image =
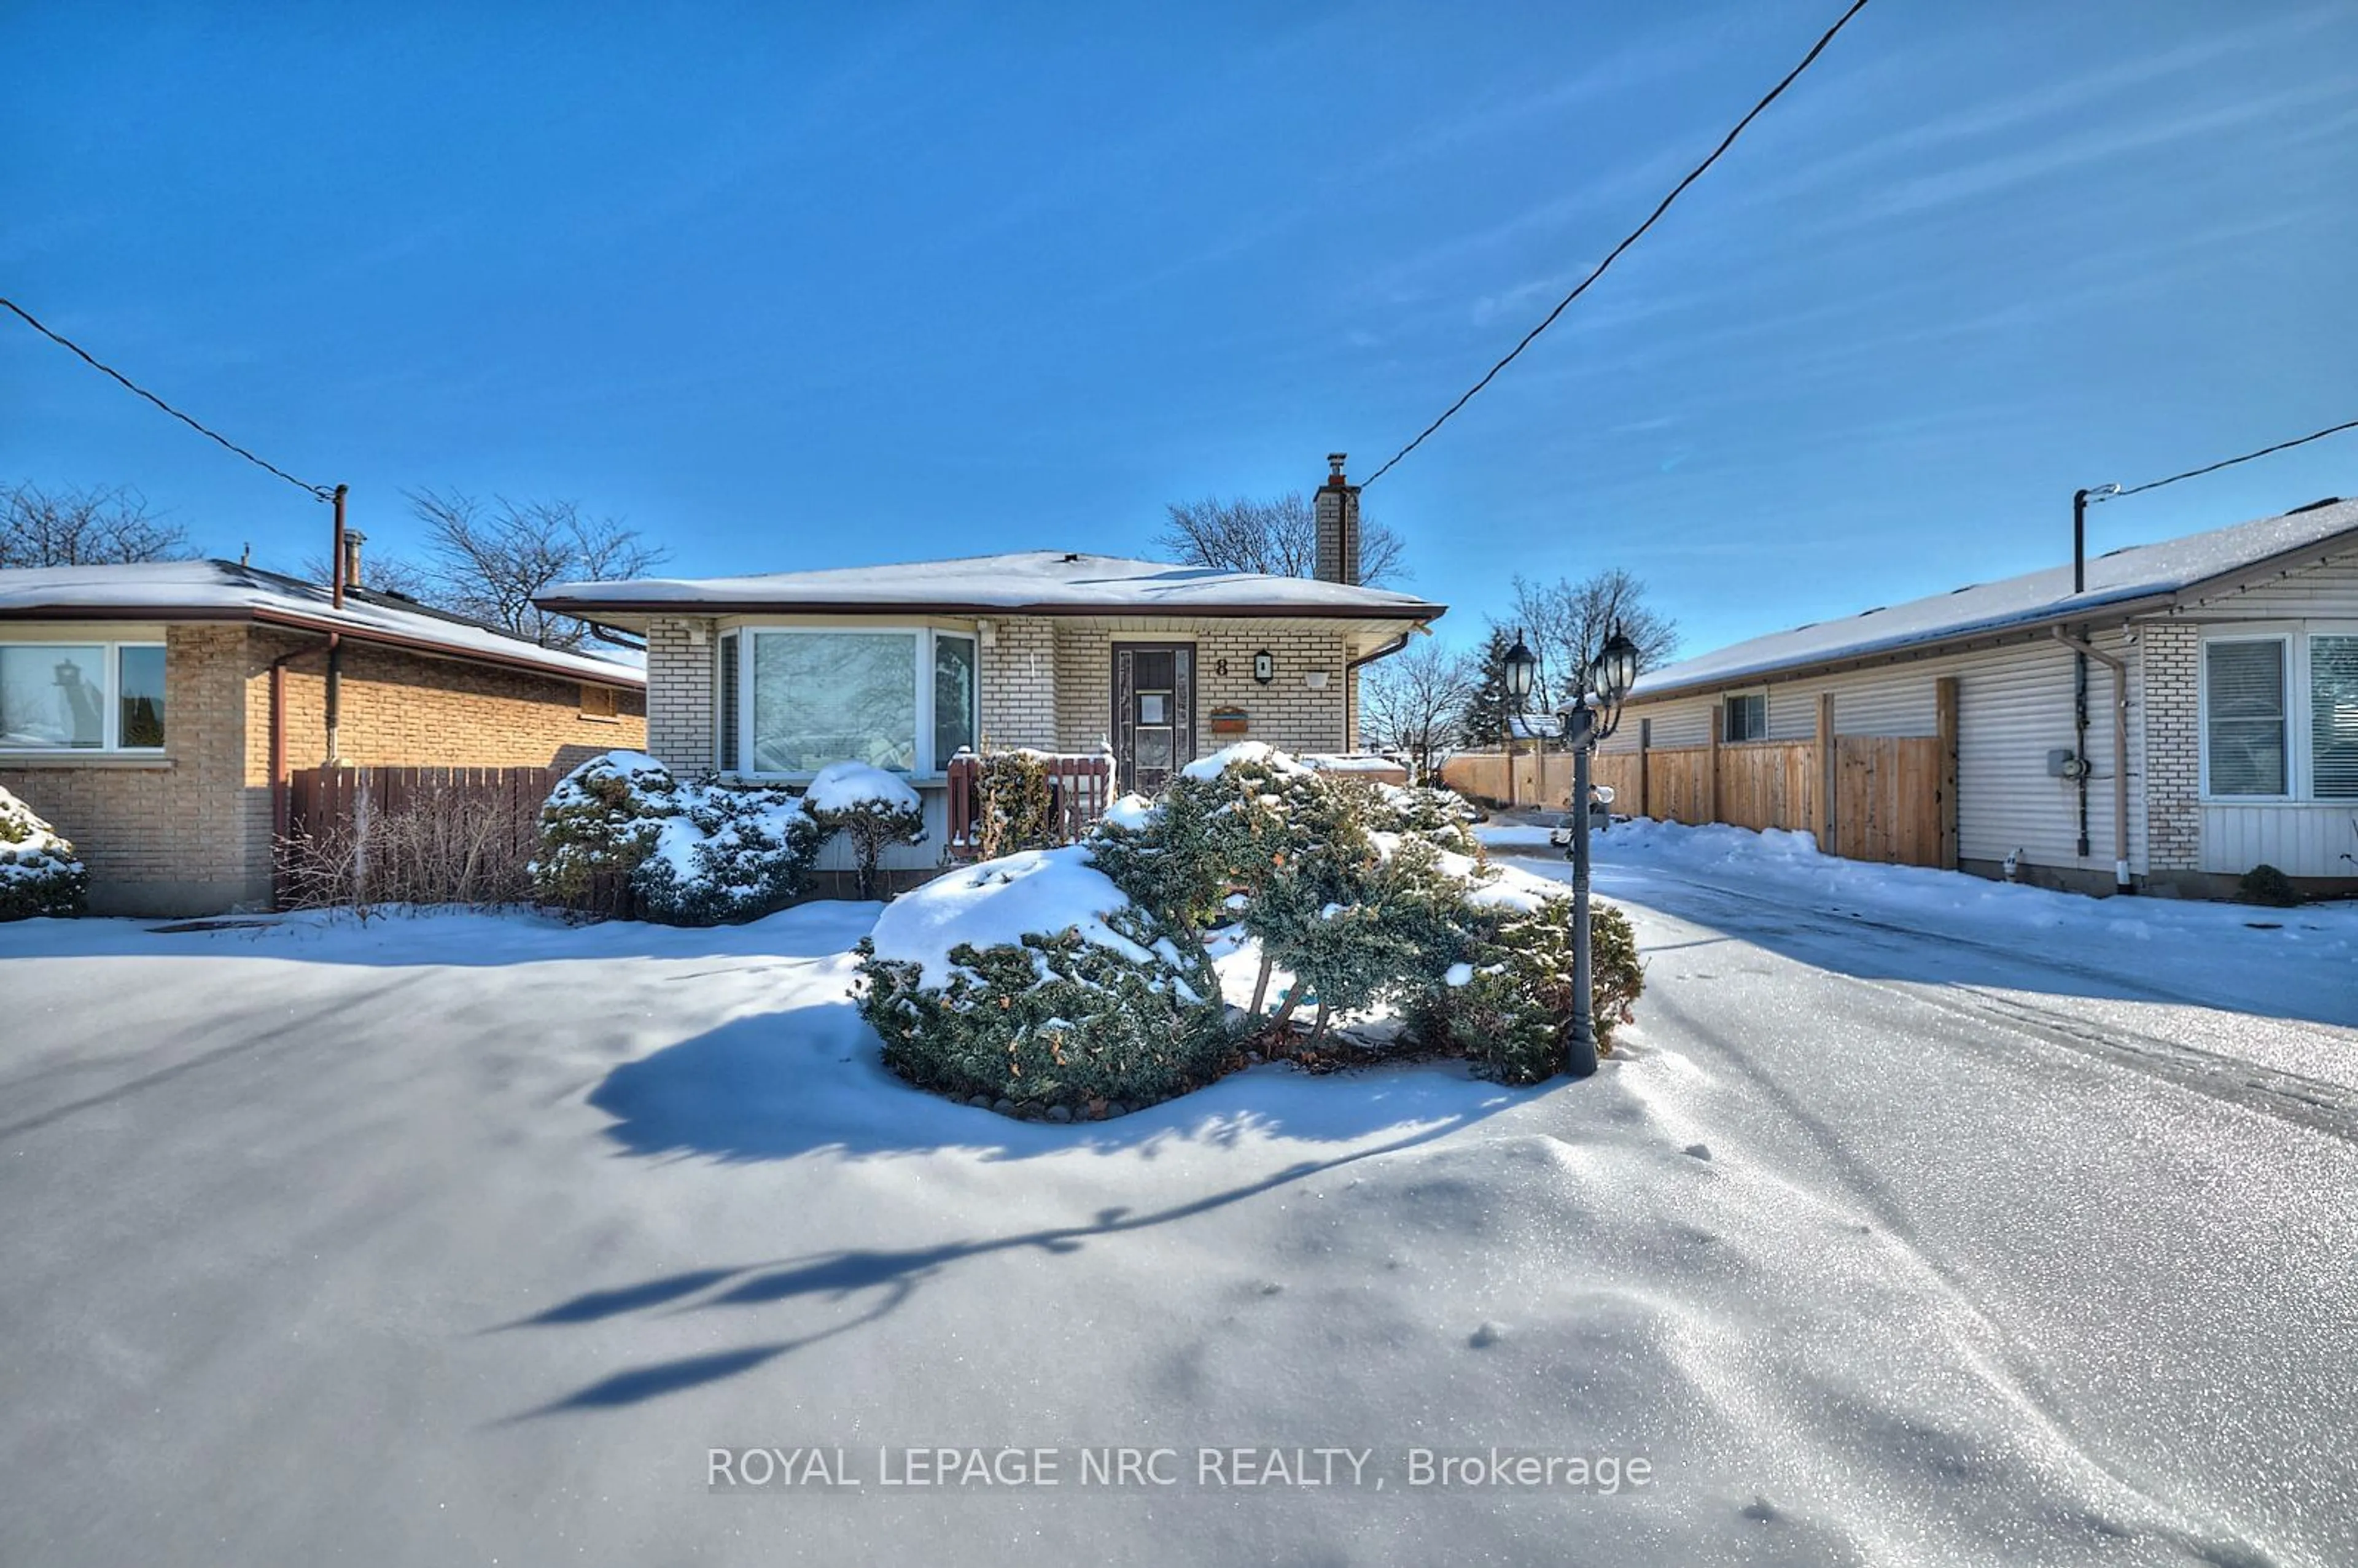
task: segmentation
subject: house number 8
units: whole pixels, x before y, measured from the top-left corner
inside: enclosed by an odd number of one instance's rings
[[[1229,672],[1229,661],[1225,657],[1216,658],[1215,665],[1215,672],[1217,676],[1226,676]]]

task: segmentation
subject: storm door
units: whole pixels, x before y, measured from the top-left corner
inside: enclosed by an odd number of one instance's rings
[[[1113,653],[1113,739],[1120,789],[1151,795],[1160,791],[1174,769],[1194,759],[1195,739],[1192,645],[1117,643]]]

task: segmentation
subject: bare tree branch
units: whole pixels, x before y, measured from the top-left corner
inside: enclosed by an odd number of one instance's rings
[[[1638,646],[1639,674],[1667,664],[1675,652],[1680,636],[1675,620],[1647,603],[1645,584],[1622,568],[1606,568],[1577,583],[1563,579],[1547,585],[1517,576],[1514,579],[1517,617],[1530,646],[1540,661],[1540,690],[1533,695],[1536,706],[1543,693],[1548,705],[1561,709],[1587,694],[1587,665],[1617,627]]]
[[[197,557],[183,528],[151,516],[140,493],[126,488],[47,491],[29,483],[0,488],[0,568],[53,567],[191,559]]]
[[[1155,541],[1158,548],[1177,559],[1222,570],[1309,578],[1315,573],[1315,513],[1311,501],[1298,491],[1272,499],[1207,499],[1168,506],[1169,521]],[[1362,516],[1360,537],[1360,580],[1366,586],[1382,586],[1406,577],[1403,543],[1396,533]]]
[[[591,635],[583,622],[541,611],[534,600],[555,584],[567,581],[611,580],[642,575],[668,556],[615,518],[590,518],[572,501],[515,503],[497,496],[487,505],[461,493],[422,491],[408,495],[415,514],[428,526],[431,557],[422,569],[428,601],[493,624],[546,647],[578,648]]]
[[[1479,671],[1473,658],[1425,638],[1409,649],[1368,666],[1362,683],[1362,722],[1369,741],[1379,749],[1406,753],[1415,782],[1429,783],[1442,756],[1455,747],[1479,680]]]

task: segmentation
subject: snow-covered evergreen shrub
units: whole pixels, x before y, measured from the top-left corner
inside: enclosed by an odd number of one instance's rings
[[[1480,860],[1484,852],[1474,828],[1484,818],[1481,810],[1460,794],[1440,786],[1375,785],[1368,809],[1369,825],[1374,830],[1425,839],[1441,849]]]
[[[1130,900],[1088,860],[1087,848],[1073,846],[983,861],[926,883],[889,905],[861,951],[859,1010],[882,1038],[885,1065],[914,1085],[959,1098],[985,1098],[1027,1110],[1091,1115],[1115,1100],[1133,1108],[1184,1092],[1217,1077],[1228,1048],[1215,976],[1197,939]]]
[[[1510,1085],[1537,1083],[1563,1069],[1564,1040],[1576,997],[1573,900],[1567,895],[1541,900],[1485,902],[1478,892],[1461,913],[1468,943],[1466,959],[1445,975],[1442,986],[1425,990],[1410,1007],[1411,1027],[1428,1044],[1462,1051],[1479,1074]],[[1592,1011],[1599,1054],[1610,1054],[1616,1027],[1629,1021],[1645,982],[1633,930],[1620,909],[1592,903]]]
[[[843,832],[853,847],[859,898],[874,899],[880,892],[878,871],[882,849],[892,843],[919,843],[925,838],[921,800],[915,791],[900,776],[868,764],[847,761],[833,764],[817,773],[803,798],[813,817],[827,833]]]
[[[63,917],[81,914],[85,904],[88,881],[86,871],[70,843],[9,791],[0,787],[0,922],[37,917]]]
[[[644,918],[665,924],[699,926],[748,921],[781,909],[802,894],[826,834],[798,799],[780,787],[713,784],[684,785],[678,791],[679,813],[662,821],[654,850],[638,864],[631,883]]]
[[[1439,851],[1422,839],[1404,839],[1387,853],[1347,816],[1335,840],[1294,856],[1248,898],[1240,925],[1261,943],[1265,964],[1290,971],[1294,980],[1276,1021],[1282,1029],[1305,1000],[1316,1007],[1310,1043],[1314,1048],[1332,1016],[1387,1002],[1403,1003],[1430,990],[1463,955],[1468,939],[1457,916],[1465,905],[1468,884],[1443,870]]]
[[[1026,750],[987,752],[979,759],[976,781],[977,796],[974,827],[978,856],[988,860],[1023,849],[1048,848],[1056,841],[1056,808],[1050,775],[1043,753]]]
[[[536,895],[545,902],[588,913],[628,914],[632,876],[658,843],[664,820],[678,815],[677,784],[667,768],[644,753],[618,750],[590,758],[559,781],[541,810],[539,849],[530,868]]]
[[[797,798],[783,788],[678,781],[664,765],[641,752],[612,752],[588,760],[560,782],[541,811],[540,849],[530,869],[537,897],[570,909],[638,916],[667,925],[702,925],[752,919],[782,908],[802,893],[825,834]]]
[[[1267,855],[1255,852],[1261,830],[1255,818],[1258,809],[1225,780],[1181,776],[1173,778],[1163,794],[1152,803],[1132,795],[1116,803],[1087,840],[1094,863],[1133,900],[1178,927],[1194,930],[1216,920],[1228,896],[1242,886],[1248,866],[1266,863]]]

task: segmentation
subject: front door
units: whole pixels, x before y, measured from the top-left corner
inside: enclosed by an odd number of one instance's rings
[[[1193,649],[1191,645],[1120,643],[1114,648],[1112,733],[1120,790],[1149,795],[1159,793],[1174,769],[1192,760],[1195,754]]]

